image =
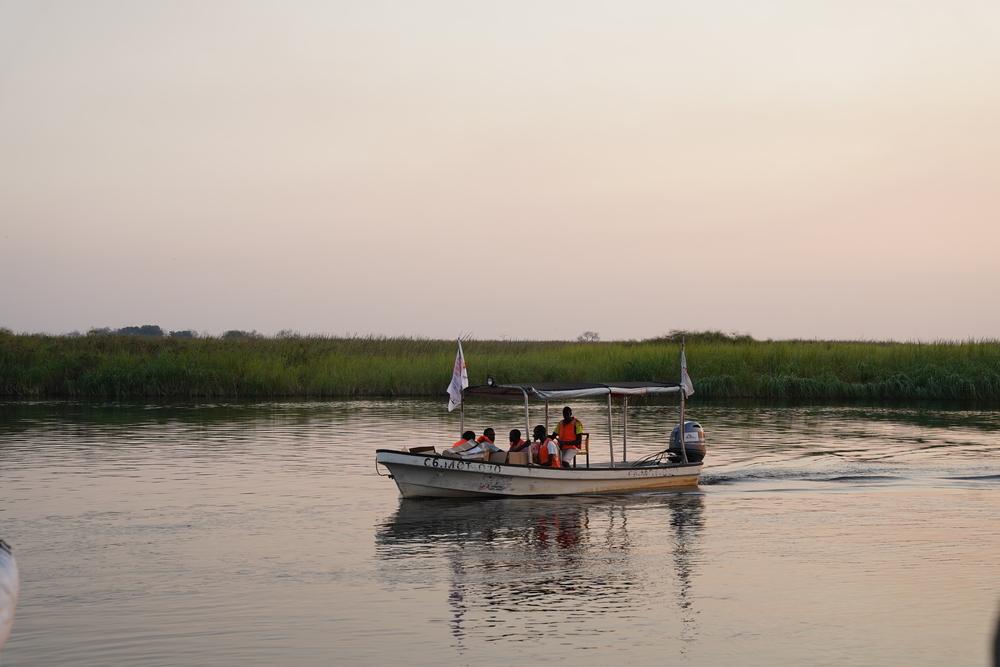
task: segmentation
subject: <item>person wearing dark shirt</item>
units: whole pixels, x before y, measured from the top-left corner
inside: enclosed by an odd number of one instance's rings
[[[510,445],[509,452],[519,452],[527,448],[531,444],[522,438],[521,437],[521,433],[519,429],[514,429],[510,431],[509,437]]]

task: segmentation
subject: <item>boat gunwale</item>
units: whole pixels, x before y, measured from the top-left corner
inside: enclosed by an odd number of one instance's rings
[[[571,472],[604,473],[611,471],[674,469],[703,466],[703,462],[674,463],[662,465],[636,466],[630,465],[623,465],[619,467],[579,467],[553,468],[536,464],[526,464],[500,463],[486,460],[466,459],[434,453],[421,453],[382,448],[376,450],[376,456],[381,452],[418,458],[434,458],[449,461],[464,461],[470,463],[480,463],[520,469],[531,469],[555,472]]]

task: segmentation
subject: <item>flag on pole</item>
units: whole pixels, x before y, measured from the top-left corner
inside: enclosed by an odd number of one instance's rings
[[[463,352],[460,339],[454,365],[452,378],[448,388],[449,399],[448,404],[448,412],[452,411],[462,403],[462,391],[469,386],[467,370]]]
[[[681,368],[681,384],[686,397],[688,397],[694,393],[694,389],[692,381],[688,373],[684,346],[682,345],[680,360]]]

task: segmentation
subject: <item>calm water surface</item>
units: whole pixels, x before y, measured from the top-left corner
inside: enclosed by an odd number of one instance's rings
[[[710,449],[699,493],[482,501],[401,500],[392,481],[375,475],[375,448],[452,443],[458,420],[437,401],[355,401],[240,405],[144,406],[41,404],[0,404],[0,535],[14,546],[23,582],[14,633],[2,657],[3,666],[441,664],[914,665],[985,665],[1000,606],[1000,416],[993,411],[927,409],[690,406],[708,433]],[[630,411],[629,458],[658,450],[675,409],[643,404]],[[469,427],[524,428],[518,406],[474,406],[466,415]],[[606,416],[601,403],[575,405],[596,443],[607,442]],[[597,446],[595,459],[607,460],[606,447]]]

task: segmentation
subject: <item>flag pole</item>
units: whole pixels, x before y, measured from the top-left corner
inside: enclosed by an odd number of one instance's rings
[[[680,413],[679,436],[680,445],[683,463],[688,464],[688,458],[686,453],[685,434],[685,402],[687,390],[684,381],[686,373],[685,339],[682,335],[681,350],[681,380],[680,403]]]

